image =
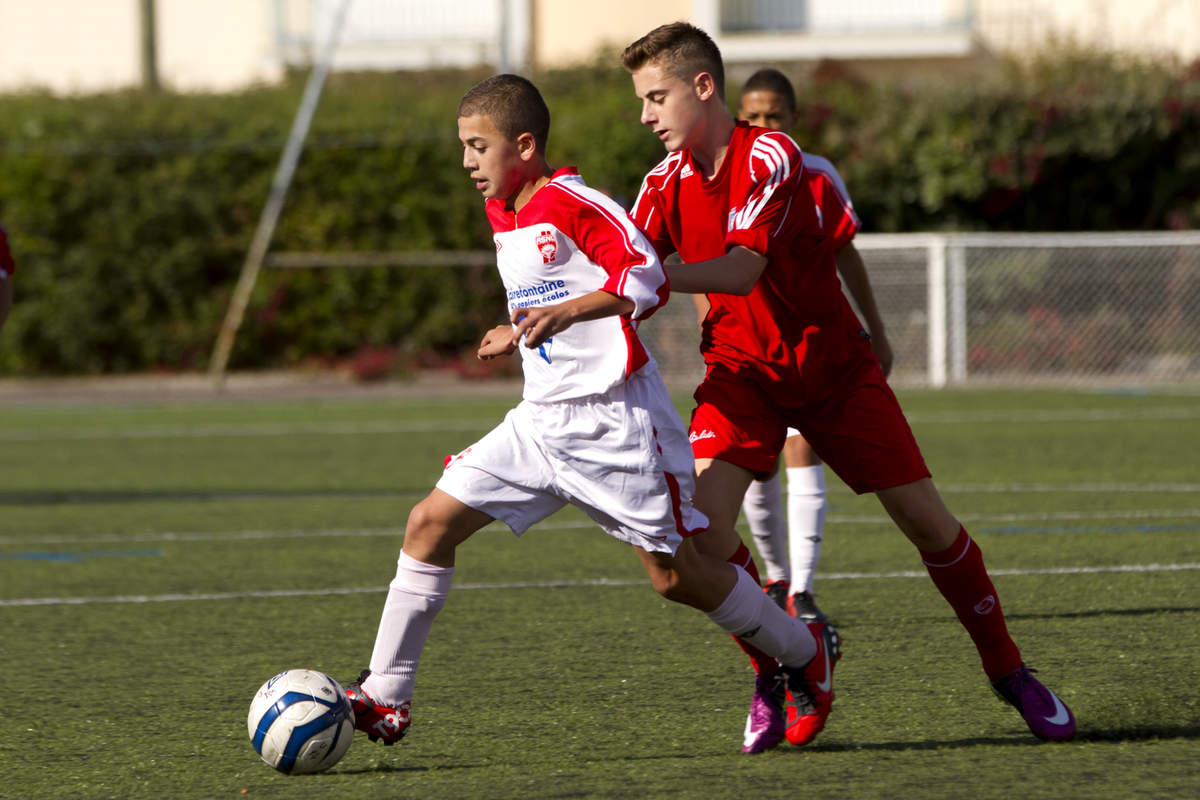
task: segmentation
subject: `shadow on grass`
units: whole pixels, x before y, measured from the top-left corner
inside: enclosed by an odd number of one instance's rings
[[[886,752],[924,751],[985,746],[1017,747],[1046,746],[1069,747],[1073,744],[1088,742],[1133,742],[1178,739],[1200,739],[1200,725],[1172,726],[1168,725],[1107,729],[1081,729],[1070,743],[1044,743],[1029,735],[975,737],[947,740],[815,744],[804,748],[781,747],[775,752],[799,757],[815,753]],[[380,764],[350,769],[331,769],[325,774],[336,775],[357,775],[377,773],[431,773],[492,768],[492,763],[455,763],[437,766]],[[667,753],[576,759],[582,763],[637,762],[659,760],[671,761],[713,757],[713,753]]]
[[[410,765],[406,766],[387,764],[379,764],[372,766],[360,767],[349,769],[330,769],[323,774],[334,775],[358,775],[383,773],[416,774],[492,768],[496,765],[489,763],[454,763],[454,764],[434,766],[422,765]]]
[[[320,498],[419,498],[428,493],[429,487],[420,489],[398,488],[364,489],[358,488],[334,489],[276,489],[200,490],[74,490],[8,491],[0,492],[0,506],[139,503],[146,502],[208,502],[221,501]]]
[[[952,740],[934,740],[895,742],[816,744],[803,748],[790,748],[798,754],[809,752],[896,751],[915,751],[982,746],[1038,746],[1042,744],[1068,746],[1073,743],[1090,742],[1131,742],[1174,739],[1200,739],[1200,725],[1164,725],[1106,729],[1080,729],[1072,741],[1067,743],[1044,743],[1029,735],[977,737]]]
[[[1163,726],[1142,726],[1108,729],[1084,729],[1076,733],[1075,741],[1098,742],[1131,742],[1164,739],[1200,739],[1200,724],[1193,725]]]
[[[1007,620],[1038,619],[1047,619],[1062,618],[1066,619],[1111,616],[1139,616],[1166,613],[1192,613],[1200,611],[1200,606],[1192,606],[1190,607],[1160,607],[1117,609],[1097,609],[1084,611],[1006,614]]]

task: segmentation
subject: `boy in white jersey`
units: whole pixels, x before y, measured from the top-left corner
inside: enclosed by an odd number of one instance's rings
[[[550,115],[535,86],[516,75],[497,75],[470,89],[458,106],[458,127],[465,167],[485,199],[511,319],[484,335],[477,355],[485,359],[521,352],[525,381],[523,400],[492,433],[450,459],[436,487],[410,514],[395,579],[391,582],[369,667],[347,690],[359,729],[389,745],[407,733],[416,668],[431,624],[448,596],[457,547],[492,520],[504,521],[517,535],[569,503],[580,508],[609,534],[634,546],[656,590],[666,598],[698,608],[724,630],[746,640],[778,660],[798,711],[794,725],[797,738],[812,740],[824,725],[832,692],[828,652],[804,624],[777,608],[748,575],[723,561],[700,554],[689,538],[705,533],[708,520],[691,505],[694,466],[686,432],[652,360],[637,338],[636,325],[667,300],[666,276],[653,248],[618,205],[585,185],[574,169],[551,170],[544,157]]]

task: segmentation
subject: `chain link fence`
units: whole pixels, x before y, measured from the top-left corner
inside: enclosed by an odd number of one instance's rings
[[[864,258],[895,356],[892,383],[911,386],[1028,385],[1076,385],[1131,386],[1200,382],[1200,232],[1170,233],[1074,234],[859,235],[854,241]],[[702,374],[696,316],[687,296],[678,296],[639,329],[669,382],[676,386],[696,383]]]
[[[1166,233],[992,234],[860,234],[854,241],[864,259],[895,358],[891,382],[899,386],[1088,386],[1128,387],[1200,383],[1200,231]],[[688,294],[676,296],[638,329],[673,389],[696,386],[703,374],[696,312]],[[494,263],[494,252],[319,253],[274,253],[266,257],[267,268],[321,268],[363,266],[441,266],[452,268]]]

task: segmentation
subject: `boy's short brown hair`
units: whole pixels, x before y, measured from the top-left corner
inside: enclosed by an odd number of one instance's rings
[[[707,71],[713,78],[719,97],[725,99],[725,78],[722,58],[718,47],[709,35],[701,29],[686,22],[680,21],[658,27],[628,46],[622,54],[622,63],[628,71],[633,72],[652,62],[657,63],[670,75],[690,83],[696,75]]]
[[[479,115],[488,117],[500,132],[511,140],[515,140],[523,133],[529,133],[534,137],[537,151],[544,154],[550,126],[550,113],[539,91],[528,79],[512,74],[498,74],[484,80],[472,87],[461,99],[458,108],[458,117]]]

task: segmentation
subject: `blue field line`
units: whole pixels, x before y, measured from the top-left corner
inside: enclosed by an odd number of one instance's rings
[[[155,557],[160,557],[164,555],[162,550],[156,549],[95,551],[81,552],[44,552],[0,553],[0,560],[14,560],[45,561],[69,563],[80,563],[97,558]]]
[[[91,428],[48,430],[0,430],[0,441],[16,442],[71,441],[126,439],[238,437],[262,437],[308,435],[328,435],[435,434],[446,432],[458,432],[487,431],[499,423],[500,416],[484,419],[400,422],[394,421],[337,421],[257,423],[160,424],[132,427]]]
[[[72,606],[103,604],[140,604],[173,602],[219,601],[253,599],[269,599],[367,594],[387,595],[388,586],[314,589],[254,590],[239,592],[73,597],[49,597],[0,599],[0,607]],[[1200,563],[1166,564],[1153,563],[1134,565],[1087,566],[1030,569],[989,569],[990,575],[1019,576],[1052,575],[1062,576],[1111,573],[1148,573],[1200,571]],[[640,586],[650,584],[647,579],[598,579],[459,584],[454,587],[454,591],[534,589],[549,588],[557,589]],[[923,570],[888,572],[873,572],[817,573],[820,581],[845,580],[928,579],[928,573]]]

